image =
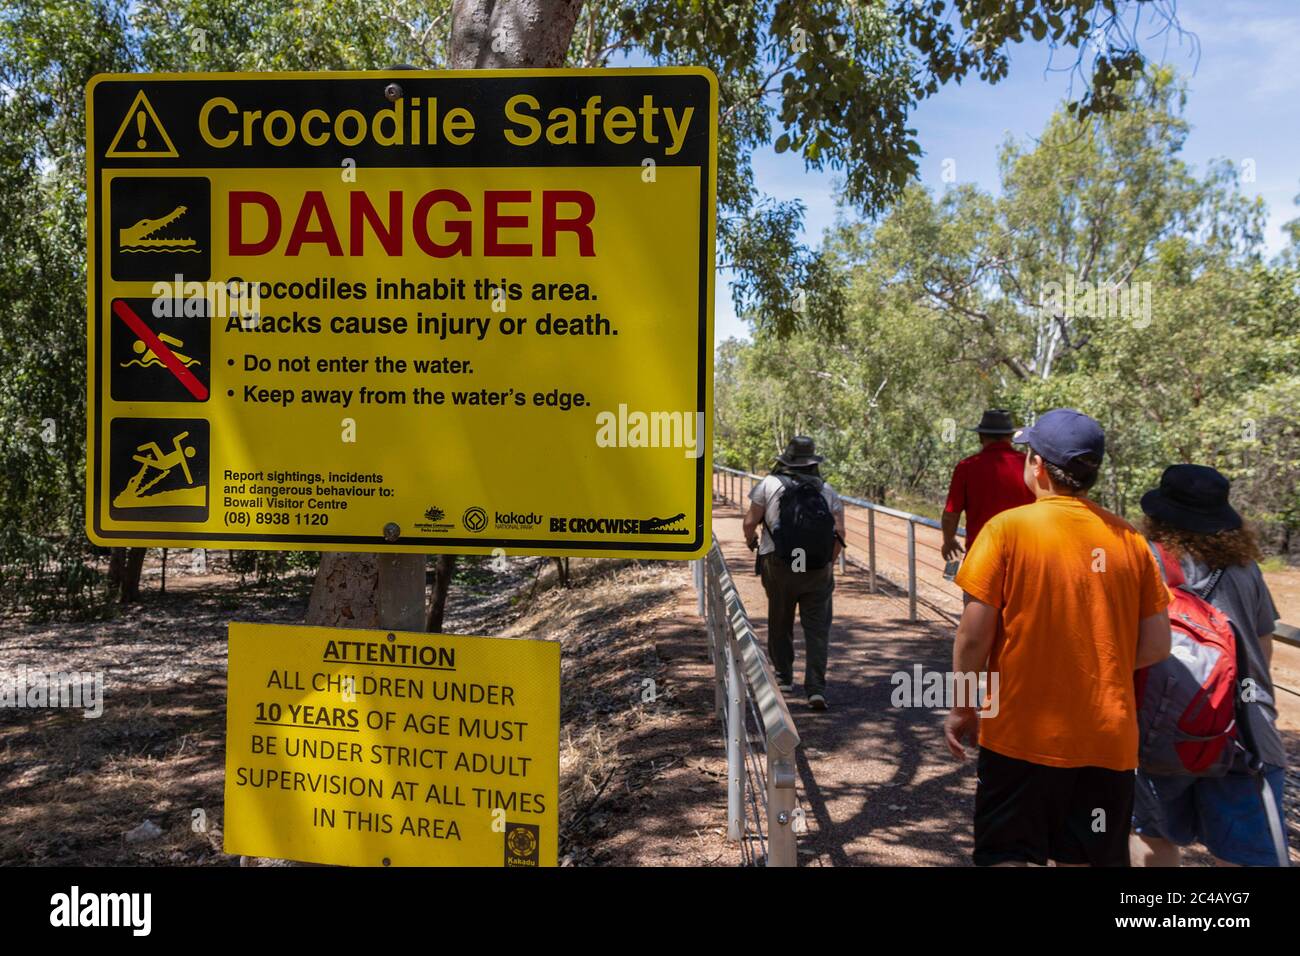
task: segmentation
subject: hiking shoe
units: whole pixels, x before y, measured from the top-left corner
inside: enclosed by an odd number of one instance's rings
[[[820,693],[815,693],[808,696],[808,703],[811,710],[818,711],[825,711],[827,708],[827,703],[824,695]]]

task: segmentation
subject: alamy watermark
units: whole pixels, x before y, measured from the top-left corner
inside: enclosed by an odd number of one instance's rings
[[[51,910],[49,918],[50,926],[58,928],[107,927],[129,928],[136,937],[151,935],[152,894],[148,892],[83,892],[78,885],[72,885],[68,892],[53,894],[50,899]]]
[[[217,318],[237,318],[256,327],[260,318],[262,283],[234,278],[224,281],[186,281],[182,274],[175,274],[173,281],[156,281],[151,289],[154,299],[153,314],[155,318],[201,317],[209,316]]]
[[[995,672],[973,672],[927,671],[919,664],[915,664],[910,671],[897,671],[890,677],[894,688],[891,694],[891,705],[900,708],[919,708],[950,709],[960,707],[975,707],[982,718],[996,717],[999,711],[999,674]]]
[[[1144,329],[1151,325],[1152,317],[1152,282],[1146,281],[1133,283],[1089,282],[1077,282],[1073,276],[1067,276],[1064,283],[1053,281],[1044,283],[1040,300],[1042,307],[1064,318],[1079,316],[1102,318],[1120,318],[1130,320],[1135,329]]]
[[[16,671],[0,671],[0,708],[71,708],[82,709],[84,718],[99,718],[103,712],[103,695],[104,679],[103,672],[53,672],[19,667]]]
[[[602,448],[682,448],[686,458],[698,458],[702,453],[705,428],[704,412],[662,411],[647,412],[628,409],[627,404],[619,404],[617,411],[601,411],[596,414],[596,445]]]

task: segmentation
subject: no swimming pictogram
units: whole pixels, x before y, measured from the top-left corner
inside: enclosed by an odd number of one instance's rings
[[[143,401],[208,401],[210,331],[205,302],[200,315],[185,315],[187,303],[179,300],[113,299],[110,309],[117,320],[113,327],[111,384],[113,397],[118,400]],[[163,310],[154,309],[158,303],[171,306]],[[154,311],[162,311],[167,314],[154,318]]]

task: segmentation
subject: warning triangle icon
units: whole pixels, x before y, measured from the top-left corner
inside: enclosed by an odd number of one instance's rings
[[[140,90],[124,118],[105,154],[105,158],[177,158],[179,154],[143,90]]]

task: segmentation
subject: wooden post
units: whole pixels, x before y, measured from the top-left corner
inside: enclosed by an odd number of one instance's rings
[[[876,547],[875,526],[875,509],[868,509],[869,579],[869,593],[876,593],[877,587]]]
[[[425,627],[426,554],[395,554],[381,553],[377,555],[378,567],[378,584],[377,588],[378,622],[380,627],[394,630],[423,631]]]

